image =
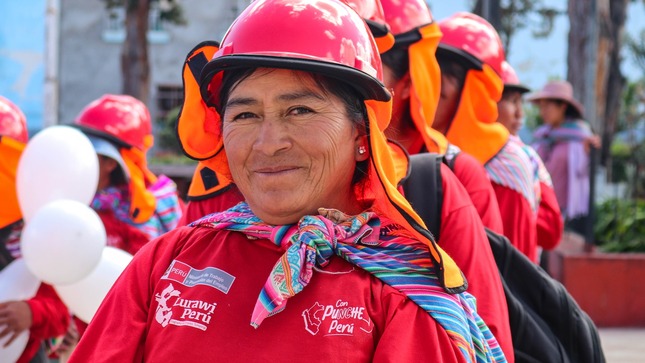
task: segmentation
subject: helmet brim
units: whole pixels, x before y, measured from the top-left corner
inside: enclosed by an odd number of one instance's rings
[[[483,70],[483,62],[474,56],[469,53],[462,50],[449,45],[439,43],[436,54],[438,58],[442,57],[448,59],[450,59],[464,66],[468,70],[472,69],[479,70]]]
[[[209,86],[213,78],[217,73],[229,70],[255,67],[288,69],[315,73],[336,79],[347,84],[352,87],[367,100],[390,101],[391,95],[379,80],[363,72],[351,67],[340,64],[316,60],[274,55],[245,55],[222,56],[212,60],[203,68],[200,78],[200,91],[203,99],[210,106],[215,106],[212,96],[209,92]]]

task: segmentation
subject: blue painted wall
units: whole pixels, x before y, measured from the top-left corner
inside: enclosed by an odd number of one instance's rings
[[[44,62],[45,40],[45,0],[1,0],[0,5],[0,14],[3,14],[0,23],[0,94],[6,97],[18,105],[26,115],[31,136],[34,131],[43,127],[44,93]]]

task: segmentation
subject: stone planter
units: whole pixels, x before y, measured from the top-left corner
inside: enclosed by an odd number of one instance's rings
[[[550,273],[564,285],[580,306],[593,320],[600,327],[645,327],[645,253],[604,253],[593,251],[587,253],[576,247],[576,242],[570,240],[563,243],[551,256],[549,265]]]

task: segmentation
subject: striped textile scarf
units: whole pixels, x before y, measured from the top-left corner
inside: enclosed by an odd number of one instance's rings
[[[488,328],[476,312],[474,297],[467,293],[452,295],[445,292],[440,285],[426,246],[410,237],[409,233],[394,223],[381,224],[386,220],[369,211],[364,212],[356,216],[349,216],[335,210],[321,208],[317,216],[304,216],[298,224],[279,226],[267,225],[254,215],[247,204],[243,202],[226,211],[207,216],[189,225],[241,232],[253,238],[267,239],[286,250],[284,254],[276,263],[259,296],[252,314],[251,325],[257,328],[264,319],[285,309],[287,300],[303,290],[310,281],[315,266],[325,267],[334,254],[367,271],[404,294],[431,315],[445,330],[460,350],[467,362],[506,362],[501,349]]]
[[[490,179],[493,183],[506,187],[519,193],[527,200],[534,213],[537,213],[539,202],[540,192],[539,181],[537,175],[537,169],[535,169],[531,160],[523,148],[521,143],[510,137],[505,146],[492,158],[485,164],[485,168]]]
[[[95,211],[112,211],[118,220],[133,226],[147,234],[150,239],[155,238],[175,228],[182,214],[182,209],[176,191],[176,186],[174,182],[164,175],[160,175],[155,183],[147,188],[156,197],[156,205],[155,212],[149,220],[143,223],[135,223],[130,217],[129,211],[130,207],[128,186],[111,186],[97,192],[93,200],[90,205]]]

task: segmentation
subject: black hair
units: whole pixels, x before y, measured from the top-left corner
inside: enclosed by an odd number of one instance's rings
[[[368,120],[367,111],[364,103],[364,99],[356,89],[347,83],[340,80],[315,73],[310,73],[314,81],[326,95],[334,95],[340,99],[344,105],[346,114],[352,123],[357,129],[361,135],[367,134],[367,126]],[[219,98],[215,106],[218,113],[223,116],[226,108],[226,104],[232,90],[241,82],[253,74],[259,68],[253,67],[251,68],[243,68],[224,71],[221,84],[219,91]],[[352,180],[352,184],[355,185],[364,180],[367,175],[369,164],[369,158],[368,160],[357,162],[354,174]]]
[[[469,69],[459,62],[456,61],[450,57],[446,57],[437,55],[437,60],[441,70],[442,75],[450,77],[456,80],[459,87],[460,93],[463,88],[465,81],[466,76]]]
[[[409,58],[408,47],[400,46],[396,46],[381,55],[382,62],[389,68],[391,69],[397,79],[398,80],[405,76],[409,71]]]

